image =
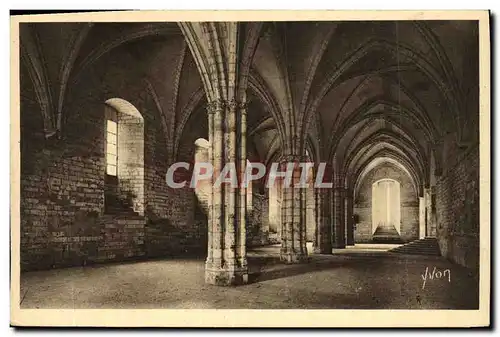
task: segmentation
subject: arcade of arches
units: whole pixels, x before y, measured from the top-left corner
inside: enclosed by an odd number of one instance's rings
[[[474,21],[383,21],[375,22],[73,23],[20,24],[21,134],[21,269],[27,271],[144,259],[201,256],[206,284],[229,285],[251,282],[252,249],[271,245],[282,263],[306,265],[316,256],[339,255],[359,245],[382,244],[403,244],[429,237],[436,239],[443,261],[477,271],[479,263],[479,115],[478,24]],[[172,189],[164,181],[168,167],[175,162],[211,161],[217,173],[227,162],[235,162],[239,168],[246,162],[277,163],[288,161],[311,161],[315,165],[310,172],[314,177],[319,163],[328,163],[327,178],[334,183],[332,189],[268,189],[258,181],[247,188],[230,189],[205,187]]]

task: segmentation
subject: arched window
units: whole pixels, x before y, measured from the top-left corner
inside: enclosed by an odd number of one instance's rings
[[[117,132],[118,132],[116,112],[114,109],[106,109],[109,111],[106,122],[106,174],[112,176],[117,176],[117,149],[118,139]]]
[[[106,164],[105,179],[105,212],[110,213],[118,213],[132,211],[143,215],[144,209],[144,121],[142,116],[132,104],[120,98],[113,98],[106,101],[105,110],[105,160]]]

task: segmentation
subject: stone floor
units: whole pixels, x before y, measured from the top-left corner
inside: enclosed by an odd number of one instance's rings
[[[382,245],[357,245],[344,250],[335,250],[333,255],[311,255],[309,263],[298,265],[286,265],[279,262],[279,246],[273,246],[254,249],[249,252],[250,284],[236,287],[218,287],[204,284],[204,259],[167,259],[142,262],[102,265],[23,273],[21,277],[21,308],[256,308],[298,308],[401,309],[475,309],[478,305],[478,280],[470,271],[438,257],[400,255],[386,252],[394,246]],[[450,270],[451,282],[446,277],[427,279],[424,288],[422,276],[426,269],[431,273],[435,266],[437,271]]]

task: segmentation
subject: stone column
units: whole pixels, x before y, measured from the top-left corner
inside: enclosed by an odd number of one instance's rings
[[[221,261],[219,261],[220,257],[221,256],[217,255],[217,262],[214,256],[214,247],[216,250],[218,245],[214,246],[215,236],[216,234],[218,237],[218,230],[214,220],[214,191],[213,186],[214,176],[212,175],[209,180],[208,206],[207,217],[208,237],[207,249],[208,247],[206,263],[206,274],[208,274],[207,270],[219,265]],[[208,139],[209,143],[208,150],[208,161],[213,167],[214,161],[214,124],[215,112],[217,107],[215,103],[211,104],[207,104],[208,126]],[[209,275],[205,275],[206,282],[208,282],[207,277]]]
[[[246,186],[239,185],[239,197],[237,194],[239,201],[236,206],[237,210],[238,225],[239,231],[239,241],[237,259],[243,275],[246,278],[244,283],[247,283],[248,279],[248,267],[246,253],[246,242],[247,210],[248,202],[247,197],[248,195]],[[239,148],[239,151],[236,155],[236,161],[239,160],[238,171],[238,182],[241,183],[242,177],[245,175],[247,162],[247,148],[246,144],[247,138],[247,102],[241,102],[239,105],[239,120],[236,118],[237,134],[236,142],[235,146]]]
[[[432,237],[436,237],[437,226],[436,211],[436,206],[435,201],[436,197],[435,192],[436,194],[436,188],[435,186],[431,186],[430,193],[431,198],[430,201],[430,216],[431,220],[430,223],[430,230],[429,235]]]
[[[333,215],[334,219],[334,233],[333,248],[338,249],[345,248],[346,244],[345,235],[345,190],[343,185],[343,181],[342,177],[335,177],[334,190],[333,188],[334,203],[334,211]]]
[[[317,206],[316,201],[316,190],[314,187],[314,183],[311,178],[309,182],[308,181],[309,187],[305,188],[306,225],[306,240],[314,242],[314,239],[317,226],[317,219],[318,217],[316,213]]]
[[[354,233],[353,210],[353,194],[352,190],[347,189],[346,191],[345,198],[345,203],[346,225],[346,245],[351,246],[355,245],[354,244]]]
[[[223,240],[224,236],[223,229],[223,221],[221,217],[223,211],[222,204],[222,192],[219,186],[215,187],[214,183],[218,175],[216,172],[221,172],[223,155],[222,151],[223,135],[223,128],[222,123],[225,107],[222,101],[215,101],[207,104],[209,120],[209,158],[213,167],[213,172],[211,184],[211,202],[209,203],[208,228],[208,250],[205,273],[205,282],[211,284],[218,284],[224,278],[223,273],[223,267],[224,263],[223,258]]]
[[[331,230],[330,199],[330,189],[323,189],[315,188],[316,202],[316,227],[314,243],[313,247],[314,253],[319,254],[332,254],[332,246],[331,241],[332,235]]]
[[[212,191],[209,203],[209,217],[208,250],[205,273],[205,279],[206,283],[217,285],[229,285],[240,284],[248,282],[248,269],[246,260],[245,231],[246,202],[241,206],[241,189],[239,183],[237,188],[228,183],[219,185],[211,183]],[[238,155],[241,162],[241,139],[246,133],[246,121],[240,116],[245,114],[238,110],[237,102],[228,102],[217,100],[208,104],[209,114],[209,138],[210,143],[209,158],[212,162],[213,170],[213,182],[217,179],[226,163],[238,164],[238,169],[242,163],[237,163]],[[242,127],[236,127],[239,123]],[[246,151],[244,155],[246,160]]]
[[[294,184],[300,181],[301,169],[298,165],[300,158],[299,156],[287,156],[282,162],[280,166],[281,170],[285,171],[288,163],[293,162],[297,164],[294,167],[292,178],[290,186],[283,186],[282,215],[282,244],[280,254],[281,260],[287,263],[299,263],[307,260],[306,236],[305,233],[306,229],[305,222],[305,188],[293,188]]]
[[[425,238],[426,234],[426,224],[425,213],[426,215],[425,208],[425,198],[421,196],[420,198],[419,196],[419,239],[421,239]]]
[[[425,204],[426,218],[426,236],[429,237],[435,237],[436,235],[436,226],[433,211],[434,207],[432,204],[432,197],[433,187],[429,187],[429,188],[424,189]]]

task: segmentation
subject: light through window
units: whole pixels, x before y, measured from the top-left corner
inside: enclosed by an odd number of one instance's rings
[[[107,120],[106,133],[107,131],[106,146],[106,162],[107,166],[106,171],[108,175],[117,176],[117,123],[111,120]]]

